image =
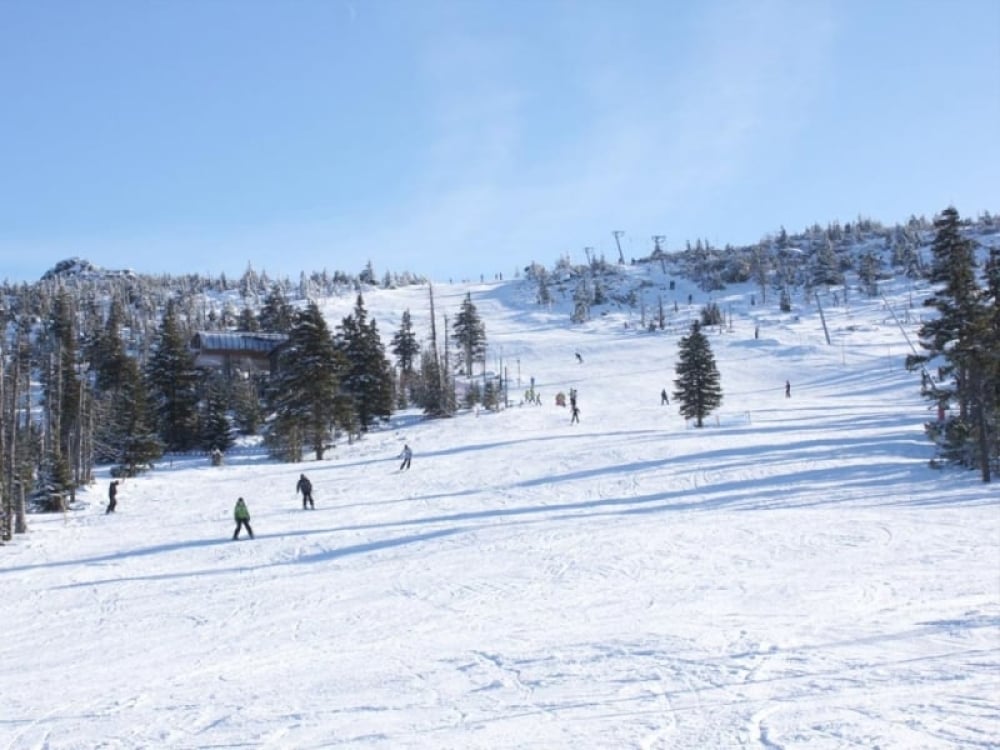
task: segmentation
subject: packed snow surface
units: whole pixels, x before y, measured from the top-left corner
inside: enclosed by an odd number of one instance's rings
[[[29,532],[0,549],[0,748],[386,748],[981,748],[1000,747],[1000,513],[996,484],[983,484],[977,472],[932,470],[922,423],[935,417],[919,394],[919,376],[902,368],[908,346],[893,312],[913,339],[921,311],[911,290],[897,289],[890,303],[857,297],[825,308],[829,345],[815,308],[781,314],[771,303],[750,305],[750,292],[717,296],[727,324],[706,329],[720,372],[725,401],[700,430],[685,422],[672,395],[677,343],[708,296],[684,285],[662,295],[668,316],[665,330],[644,331],[638,309],[612,308],[585,324],[570,324],[567,307],[539,308],[527,281],[435,286],[435,309],[453,316],[468,291],[487,329],[491,369],[508,372],[510,407],[429,422],[410,409],[355,442],[340,441],[323,460],[281,465],[252,450],[233,450],[219,468],[203,456],[168,459],[119,487],[117,513],[106,516],[107,468],[66,515],[31,515]],[[407,308],[426,346],[427,287],[366,292],[365,303],[387,345]],[[246,498],[256,537],[233,542],[233,504]],[[355,304],[349,295],[321,303],[334,328]],[[294,486],[303,471],[313,481],[316,510],[304,511]],[[580,423],[554,397],[578,390]],[[398,471],[404,442],[415,451],[411,470]],[[533,377],[542,405],[521,403]]]

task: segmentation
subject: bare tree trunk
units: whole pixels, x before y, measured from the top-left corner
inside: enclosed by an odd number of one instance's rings
[[[7,473],[9,490],[12,494],[12,499],[14,522],[14,533],[22,534],[27,532],[26,515],[24,497],[24,489],[17,472],[17,439],[19,424],[17,405],[20,398],[22,378],[21,370],[22,356],[22,334],[20,328],[15,346],[14,371],[12,382],[12,391],[10,399],[10,438],[8,446],[9,463],[5,469]],[[26,423],[24,427],[27,431],[30,418],[30,388],[26,385],[24,391]]]
[[[0,469],[0,510],[0,541],[9,541],[12,536],[12,522],[13,506],[11,492],[12,488],[5,470]],[[8,426],[5,384],[9,374],[1,342],[0,343],[0,456],[7,456],[7,436]]]

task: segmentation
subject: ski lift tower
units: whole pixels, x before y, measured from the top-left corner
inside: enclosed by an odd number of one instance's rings
[[[617,247],[619,254],[619,264],[624,265],[625,261],[620,243],[620,237],[624,235],[624,230],[613,230],[612,233],[615,239]]]

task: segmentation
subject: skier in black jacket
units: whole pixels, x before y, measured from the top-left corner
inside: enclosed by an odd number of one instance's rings
[[[301,474],[296,487],[296,492],[302,494],[303,509],[307,509],[307,504],[309,508],[314,509],[314,503],[312,495],[312,485],[309,479],[303,474]]]
[[[114,480],[110,483],[108,492],[109,496],[109,503],[106,510],[106,515],[115,512],[117,501],[116,502],[117,493],[117,489],[119,482],[118,480]]]

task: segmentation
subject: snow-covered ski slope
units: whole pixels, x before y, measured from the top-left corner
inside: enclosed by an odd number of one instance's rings
[[[202,458],[178,459],[121,485],[117,514],[105,516],[108,473],[82,495],[81,509],[62,516],[31,516],[29,534],[0,549],[0,750],[123,748],[879,748],[983,748],[1000,746],[1000,506],[996,489],[973,472],[932,470],[921,423],[933,416],[919,395],[919,378],[901,367],[908,346],[884,301],[858,298],[824,306],[832,342],[827,345],[815,306],[779,313],[775,303],[749,305],[752,288],[716,294],[728,323],[708,331],[725,392],[723,405],[700,431],[659,401],[661,388],[671,389],[678,339],[709,296],[681,282],[673,292],[646,287],[647,312],[662,298],[669,314],[667,331],[639,331],[640,313],[611,306],[583,325],[570,324],[566,301],[547,311],[533,304],[534,286],[518,281],[435,286],[436,310],[453,318],[468,291],[487,328],[491,370],[502,360],[511,379],[511,408],[432,422],[408,411],[355,444],[341,443],[322,461],[278,465],[255,454],[231,454],[221,468]],[[365,293],[365,305],[388,343],[408,307],[421,340],[428,333],[426,287]],[[914,337],[922,291],[887,284],[889,300]],[[238,495],[247,498],[256,540],[232,542],[232,507]],[[333,327],[353,309],[354,294],[321,303]],[[303,511],[294,487],[301,471],[313,481],[316,511]],[[557,391],[578,390],[581,422],[553,403]],[[543,404],[517,405],[533,376]],[[403,442],[415,449],[411,470],[397,472]]]

